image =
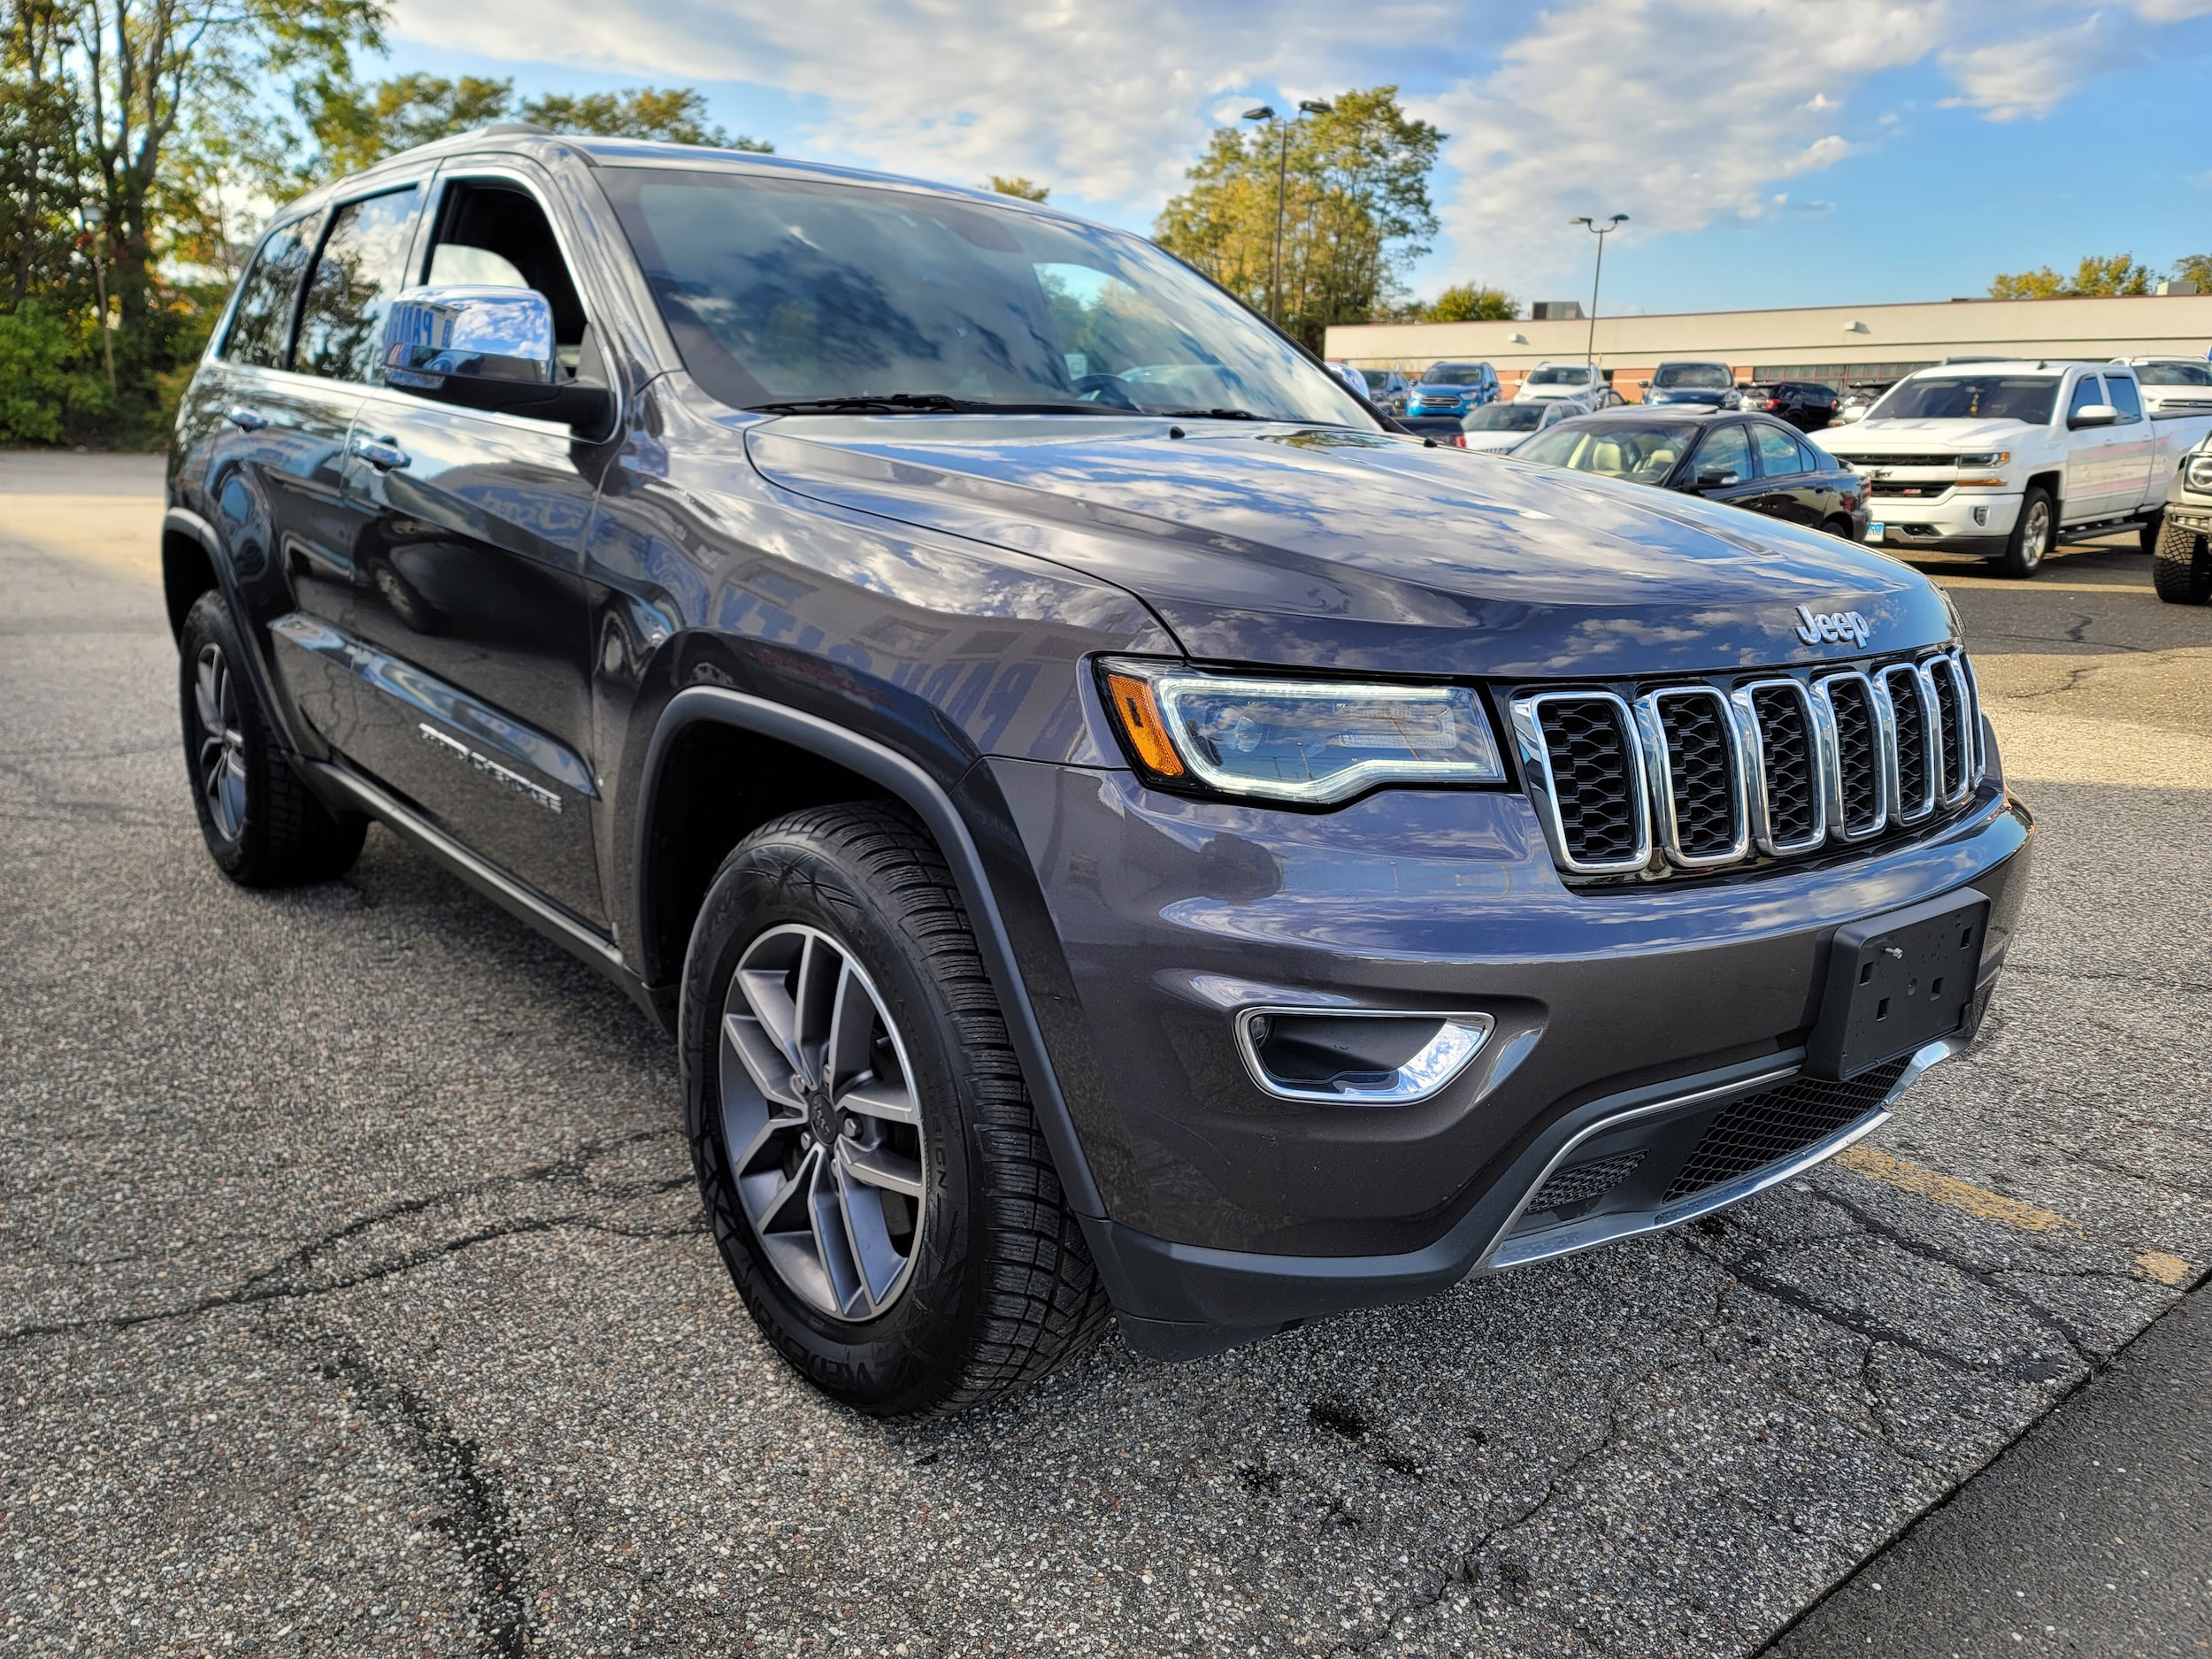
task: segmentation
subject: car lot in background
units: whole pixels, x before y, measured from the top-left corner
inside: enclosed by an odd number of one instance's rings
[[[1869,411],[1896,382],[1893,380],[1850,380],[1844,385],[1833,423],[1838,425],[1855,423],[1863,419]]]
[[[1486,362],[1448,361],[1432,365],[1407,389],[1403,411],[1409,417],[1462,416],[1472,409],[1498,401],[1502,390],[1494,367]]]
[[[1586,412],[1604,407],[1612,395],[1600,370],[1586,363],[1547,363],[1532,370],[1515,394],[1515,402],[1567,401],[1578,403]]]
[[[2124,359],[2125,365],[2133,368],[2146,409],[2154,419],[2168,415],[2212,413],[2212,361],[2172,356],[2147,356]]]
[[[1802,431],[1820,430],[1834,422],[1841,401],[1836,388],[1824,383],[1809,381],[1780,380],[1770,382],[1755,382],[1740,388],[1736,406],[1745,410],[1772,414]]]
[[[1660,413],[1640,409],[1571,417],[1525,441],[1513,451],[1516,458],[1694,495],[1858,541],[1867,526],[1865,481],[1783,422],[1763,414],[1669,410]]]
[[[1471,449],[1496,452],[1511,449],[1539,431],[1576,415],[1574,403],[1556,400],[1534,403],[1512,402],[1485,406],[1463,418],[1450,440],[1455,446]]]
[[[1673,359],[1661,362],[1645,385],[1644,404],[1651,405],[1720,408],[1737,388],[1732,368],[1724,362],[1700,359]]]
[[[1363,380],[1363,394],[1372,403],[1394,415],[1404,412],[1409,390],[1413,380],[1401,370],[1394,368],[1368,368],[1358,371]]]

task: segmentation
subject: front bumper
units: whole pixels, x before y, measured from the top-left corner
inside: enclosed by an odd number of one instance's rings
[[[1308,814],[1187,801],[1145,790],[1128,772],[987,762],[1012,816],[1066,967],[1064,1003],[1041,1010],[1053,1059],[1107,1214],[1087,1225],[1094,1253],[1131,1339],[1161,1355],[1204,1352],[1306,1317],[1426,1294],[1469,1274],[1676,1222],[1744,1194],[1736,1179],[1670,1206],[1663,1191],[1640,1210],[1619,1195],[1530,1217],[1521,1212],[1561,1151],[1594,1128],[1609,1148],[1623,1113],[1638,1113],[1650,1159],[1797,1071],[1815,1016],[1828,938],[1838,925],[1971,886],[1992,900],[1976,1011],[1993,985],[2017,912],[2031,823],[1993,775],[1965,813],[1923,836],[1746,875],[1601,892],[1571,891],[1559,880],[1527,800],[1505,792],[1383,791],[1333,812]],[[1234,1015],[1258,1004],[1481,1011],[1495,1023],[1476,1063],[1436,1096],[1399,1108],[1294,1102],[1265,1094],[1248,1074],[1233,1041]],[[1863,1133],[1887,1107],[1878,1094],[1851,1128]]]
[[[2005,550],[2022,509],[2022,495],[1985,489],[1966,490],[1953,488],[1937,498],[1919,498],[1870,494],[1867,503],[1870,523],[1884,526],[1883,534],[1867,534],[1866,542],[1893,549],[1924,551],[1981,557],[1993,557]]]

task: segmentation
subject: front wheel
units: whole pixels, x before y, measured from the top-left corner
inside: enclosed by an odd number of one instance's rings
[[[2201,605],[2212,601],[2212,538],[2178,524],[2164,523],[2153,562],[2154,588],[2161,600],[2176,604]]]
[[[824,1392],[872,1416],[914,1416],[961,1409],[1018,1388],[1090,1345],[1110,1311],[1076,1217],[1067,1206],[958,893],[933,842],[905,815],[881,804],[858,803],[796,812],[754,832],[728,856],[707,893],[687,949],[681,1007],[687,1124],[705,1209],[727,1269],[758,1325],[787,1362]]]
[[[2052,549],[2056,527],[2055,509],[2049,493],[2039,485],[2025,491],[2020,513],[2005,551],[1993,561],[1999,574],[2017,579],[2032,578]]]
[[[365,841],[366,819],[332,813],[308,790],[274,741],[272,727],[248,677],[244,650],[220,592],[210,589],[191,606],[180,634],[180,695],[181,726],[196,810],[208,851],[223,873],[244,887],[278,887],[334,879],[354,864]]]

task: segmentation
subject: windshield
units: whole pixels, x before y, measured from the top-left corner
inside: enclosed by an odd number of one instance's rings
[[[1053,217],[897,190],[772,177],[611,166],[599,172],[687,369],[712,397],[738,408],[895,400],[914,408],[1051,409],[1233,415],[1375,429],[1348,388],[1194,273],[1138,238]]]
[[[1962,375],[1910,379],[1899,383],[1870,413],[1870,419],[2012,419],[2036,426],[2050,421],[2060,380],[2048,375]]]
[[[1689,446],[1694,434],[1690,429],[1674,426],[1640,426],[1609,422],[1601,426],[1582,426],[1563,423],[1522,443],[1512,453],[1519,458],[1646,484],[1660,484]]]
[[[1471,385],[1479,383],[1482,378],[1482,365],[1468,364],[1440,363],[1430,366],[1420,377],[1420,383],[1427,385]]]
[[[1359,371],[1371,396],[1389,391],[1393,372],[1386,369],[1367,369]]]
[[[1462,429],[1467,431],[1533,431],[1540,426],[1548,411],[1543,405],[1515,403],[1494,403],[1475,411],[1462,420]]]
[[[1587,385],[1595,371],[1583,366],[1545,366],[1532,371],[1527,378],[1527,383],[1536,385]]]
[[[2153,363],[2136,364],[2135,373],[2138,382],[2147,386],[2202,386],[2212,384],[2212,373],[2208,373],[2208,366],[2193,363]]]
[[[1734,384],[1728,366],[1716,364],[1689,363],[1670,363],[1658,366],[1651,383],[1655,389],[1701,389],[1728,390]]]

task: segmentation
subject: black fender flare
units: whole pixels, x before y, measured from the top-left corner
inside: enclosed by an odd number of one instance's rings
[[[891,748],[826,719],[760,697],[720,687],[692,686],[670,699],[656,725],[644,762],[632,845],[632,914],[643,918],[661,772],[676,736],[695,724],[715,723],[738,727],[814,753],[882,787],[914,811],[933,835],[959,888],[1069,1205],[1079,1217],[1103,1218],[1104,1207],[1051,1062],[1001,912],[973,836],[945,788],[924,768]]]

